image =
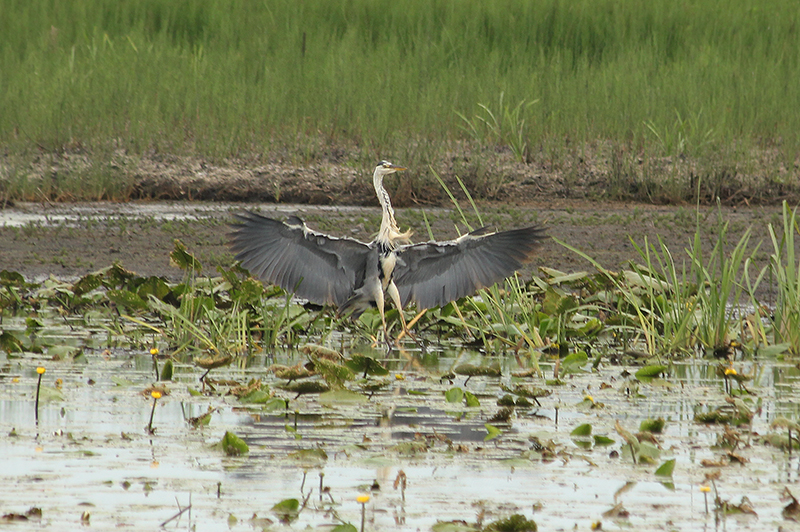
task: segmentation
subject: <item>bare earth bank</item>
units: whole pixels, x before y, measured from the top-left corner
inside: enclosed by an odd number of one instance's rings
[[[17,271],[31,279],[46,277],[74,278],[117,262],[141,275],[158,275],[173,279],[181,278],[181,272],[169,264],[169,252],[174,248],[174,239],[180,239],[204,264],[204,273],[212,275],[218,265],[230,266],[233,259],[226,245],[232,213],[246,209],[259,210],[264,214],[279,218],[296,213],[311,227],[338,236],[348,236],[369,242],[379,225],[381,212],[375,207],[329,207],[304,205],[196,202],[153,202],[101,203],[48,204],[22,203],[0,211],[0,269]],[[752,227],[751,248],[761,242],[756,266],[764,264],[772,250],[767,229],[769,223],[780,226],[780,206],[732,207],[657,206],[642,204],[596,202],[558,199],[526,202],[512,207],[502,203],[486,203],[479,206],[484,224],[506,229],[532,224],[545,224],[549,235],[583,251],[609,269],[617,270],[633,259],[642,262],[630,238],[639,244],[660,238],[667,244],[677,260],[683,259],[698,226],[703,237],[704,250],[708,253],[716,240],[721,220],[729,223],[729,243],[735,244],[747,229]],[[402,228],[412,227],[416,241],[428,240],[425,216],[437,240],[452,238],[466,230],[456,209],[443,208],[397,209],[397,218]],[[544,266],[568,272],[593,269],[589,263],[553,240],[542,246],[532,267]],[[466,205],[464,209],[473,228],[482,225]]]

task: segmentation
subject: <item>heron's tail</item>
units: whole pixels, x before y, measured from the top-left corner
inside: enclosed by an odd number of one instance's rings
[[[375,301],[368,301],[361,296],[360,294],[356,293],[337,309],[337,317],[345,316],[349,314],[352,319],[358,319],[364,312],[370,308],[375,308],[376,306]]]

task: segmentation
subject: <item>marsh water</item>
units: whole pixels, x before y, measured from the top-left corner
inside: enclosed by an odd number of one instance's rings
[[[797,369],[793,360],[733,352],[732,368],[750,378],[740,387],[719,375],[720,361],[697,355],[672,361],[660,379],[638,379],[634,374],[647,362],[622,355],[622,347],[608,345],[596,367],[592,357],[554,383],[550,381],[559,362],[547,353],[490,352],[426,337],[424,351],[412,342],[388,354],[361,339],[336,337],[348,357],[354,350],[380,360],[390,372],[372,391],[358,380],[345,384],[353,393],[298,394],[282,389],[286,382],[268,369],[275,364],[291,366],[308,362],[308,356],[293,348],[234,358],[229,366],[213,369],[205,386],[191,356],[176,356],[173,380],[158,383],[166,394],[155,402],[149,391],[157,379],[153,358],[142,340],[133,343],[119,336],[119,326],[104,313],[65,316],[52,309],[34,316],[3,316],[0,330],[30,335],[29,317],[42,322],[35,329],[42,351],[0,355],[0,511],[16,529],[157,529],[197,530],[328,529],[345,522],[360,528],[362,506],[356,498],[369,493],[364,509],[366,530],[468,530],[518,513],[537,522],[540,530],[588,530],[600,522],[604,530],[800,530],[787,511],[800,479],[800,453],[764,441],[786,433],[771,424],[780,417],[798,418]],[[1,266],[37,275],[54,269],[69,276],[108,264],[119,253],[145,271],[164,272],[176,231],[211,250],[224,249],[225,230],[220,227],[232,206],[201,208],[143,204],[102,208],[74,206],[34,212],[26,208],[3,212],[3,235],[15,253]],[[635,464],[617,425],[635,433],[644,419],[665,419],[646,460]],[[696,414],[728,409],[738,399],[752,412],[752,423],[737,427],[697,422]],[[517,385],[541,387],[550,394],[514,408],[497,404]],[[240,400],[233,391],[259,378],[276,401],[254,403]],[[231,457],[219,444],[228,431],[247,442],[249,453]],[[500,376],[462,376],[452,371],[461,364],[500,367]],[[573,220],[587,239],[599,242],[616,217],[593,226]],[[290,498],[299,501],[301,510],[284,524],[275,505]],[[316,216],[336,215],[360,223],[363,210],[320,210]],[[649,228],[660,214],[653,212],[626,218]],[[38,417],[36,422],[37,367],[43,367]],[[675,468],[669,475],[655,475],[657,468],[674,458]],[[87,264],[83,244],[104,263]],[[565,256],[564,250],[549,250],[546,263]],[[590,437],[572,434],[581,425],[591,425]],[[192,421],[210,413],[208,425]],[[528,372],[538,359],[539,372]],[[468,391],[474,400],[460,399]]]
[[[266,528],[323,529],[346,521],[359,527],[361,507],[355,497],[371,494],[365,508],[367,530],[427,530],[440,521],[489,522],[514,513],[536,521],[541,530],[584,530],[601,521],[603,529],[670,530],[771,529],[792,525],[781,517],[783,488],[794,489],[800,476],[800,460],[759,440],[777,415],[796,415],[798,369],[774,360],[739,364],[740,371],[754,374],[748,385],[758,408],[739,451],[747,462],[725,465],[715,485],[721,498],[739,505],[744,496],[757,514],[721,515],[713,513],[713,492],[708,495],[709,512],[700,488],[708,471],[700,462],[726,454],[718,445],[724,427],[697,423],[694,414],[725,403],[725,384],[706,360],[689,360],[673,365],[670,377],[641,384],[627,376],[637,368],[603,364],[572,375],[537,405],[516,409],[506,421],[490,421],[501,433],[489,440],[486,425],[499,409],[497,402],[522,362],[511,354],[492,357],[502,368],[502,377],[461,377],[449,373],[457,363],[480,363],[485,355],[455,346],[429,346],[426,352],[396,350],[382,360],[391,373],[387,385],[370,396],[301,395],[285,392],[266,368],[276,362],[291,365],[306,359],[294,351],[239,359],[229,367],[212,370],[214,391],[202,390],[196,365],[178,362],[173,380],[165,384],[169,394],[157,401],[150,434],[147,428],[154,399],[144,392],[155,380],[152,356],[144,351],[103,348],[108,331],[64,324],[47,332],[66,350],[75,345],[82,353],[68,362],[55,362],[48,357],[6,358],[0,371],[0,454],[3,458],[1,498],[3,514],[23,514],[31,507],[41,508],[43,517],[15,523],[17,528],[78,528],[85,511],[92,529],[155,529],[188,505],[191,509],[163,526],[168,529],[207,530],[249,530]],[[644,418],[665,418],[655,465],[634,465],[614,427],[615,420],[634,432]],[[243,403],[225,390],[256,378],[274,386],[276,396],[288,400],[288,409]],[[295,498],[306,505],[294,521],[284,526],[271,508],[280,501]],[[249,454],[229,457],[216,445],[228,430],[248,443]],[[603,446],[569,435],[576,425],[591,424],[593,434],[611,437],[614,442]],[[456,386],[473,393],[481,406],[447,402],[445,392]],[[34,414],[38,365],[46,365],[38,426]],[[653,475],[656,464],[673,457],[677,463],[671,478]],[[210,424],[196,428],[187,420],[211,411]],[[540,368],[547,375],[553,368],[544,356]],[[603,515],[621,502],[624,513]],[[554,453],[541,454],[540,445],[549,445]]]

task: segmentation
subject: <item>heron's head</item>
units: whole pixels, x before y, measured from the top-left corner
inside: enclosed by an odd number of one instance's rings
[[[405,170],[406,168],[392,164],[391,162],[383,160],[378,163],[375,169],[374,175],[382,177],[396,172]]]

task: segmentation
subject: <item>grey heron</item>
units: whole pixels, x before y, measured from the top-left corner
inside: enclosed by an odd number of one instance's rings
[[[297,216],[291,216],[284,222],[249,212],[236,214],[230,245],[238,261],[254,275],[314,303],[338,306],[340,316],[351,312],[355,319],[371,306],[376,306],[380,313],[385,339],[388,339],[384,309],[384,296],[388,295],[398,310],[404,332],[408,332],[402,310],[412,302],[421,310],[444,305],[504,279],[520,268],[531,259],[535,248],[545,238],[543,229],[535,226],[499,232],[484,227],[449,241],[411,244],[410,232],[400,232],[388,194],[383,185],[384,176],[406,169],[382,160],[374,169],[373,184],[382,209],[382,221],[376,238],[369,244],[349,238],[338,238],[311,230]]]

